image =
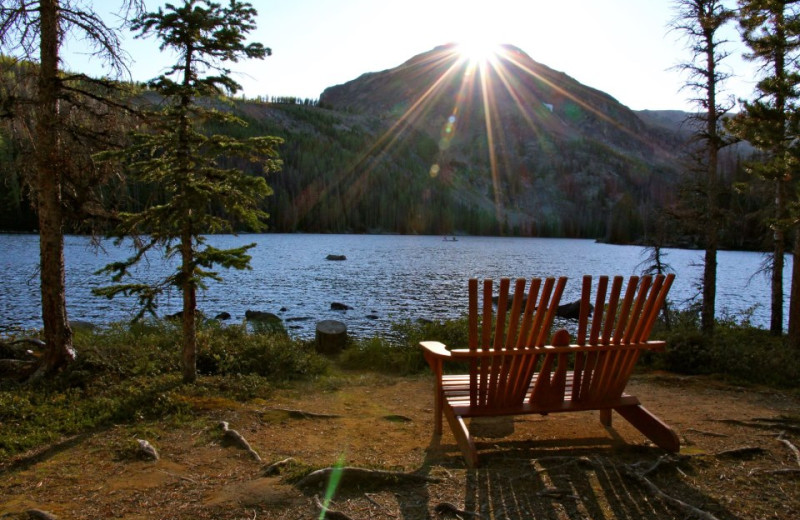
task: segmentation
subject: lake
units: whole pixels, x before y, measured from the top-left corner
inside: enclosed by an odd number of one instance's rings
[[[223,282],[209,282],[209,289],[198,294],[198,307],[209,317],[227,311],[235,322],[242,321],[246,310],[268,311],[280,316],[295,336],[306,338],[313,337],[317,320],[333,319],[345,322],[353,335],[364,336],[387,331],[391,322],[406,319],[441,319],[461,316],[466,310],[466,286],[468,277],[499,277],[570,276],[562,303],[579,299],[581,275],[638,275],[646,258],[643,247],[602,244],[591,240],[487,237],[458,237],[458,241],[445,241],[439,236],[271,234],[235,236],[223,235],[209,237],[209,243],[222,249],[256,242],[250,271],[221,270]],[[92,296],[92,289],[109,284],[109,278],[94,273],[111,261],[123,259],[132,254],[129,246],[116,247],[108,240],[97,249],[86,236],[67,236],[65,242],[68,317],[100,324],[130,319],[135,313],[134,300],[123,298],[108,299]],[[37,235],[0,235],[0,332],[41,327]],[[719,253],[718,315],[751,312],[753,324],[766,328],[769,322],[769,280],[758,272],[764,255],[751,252],[723,251]],[[669,297],[676,306],[684,306],[698,294],[703,252],[667,248],[665,260],[678,276]],[[139,280],[153,280],[170,269],[170,263],[153,253],[135,275]],[[181,295],[174,290],[160,301],[160,315],[177,312],[181,306]],[[787,255],[784,280],[787,318],[792,257]],[[351,307],[345,311],[331,311],[333,301]],[[345,261],[325,260],[328,255],[345,255]]]

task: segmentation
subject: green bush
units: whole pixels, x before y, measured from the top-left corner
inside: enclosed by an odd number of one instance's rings
[[[468,331],[466,318],[457,320],[428,322],[406,320],[393,325],[390,334],[386,337],[376,337],[355,341],[340,355],[339,362],[343,367],[348,369],[375,370],[380,372],[404,375],[418,373],[424,370],[427,366],[419,345],[419,341],[439,341],[453,348],[463,348],[467,346]]]
[[[713,369],[713,362],[712,351],[707,340],[699,330],[689,329],[681,329],[674,332],[668,336],[666,352],[662,356],[661,362],[667,370],[683,374],[710,374]]]
[[[320,375],[326,371],[328,362],[314,351],[312,344],[291,338],[282,332],[267,332],[250,334],[242,327],[223,327],[203,330],[198,336],[199,351],[198,356],[198,371],[203,374],[253,374],[269,378],[274,381],[285,381]]]
[[[701,333],[696,308],[673,313],[673,326],[668,330],[662,326],[653,333],[654,338],[667,340],[666,353],[655,357],[654,366],[670,371],[683,374],[712,374],[739,383],[764,384],[781,387],[797,387],[800,380],[800,362],[794,349],[790,347],[786,338],[773,336],[766,330],[753,327],[747,313],[739,317],[726,317],[717,321],[713,336],[708,337]]]
[[[425,366],[421,351],[410,344],[394,342],[382,337],[374,337],[363,340],[355,340],[343,351],[338,360],[340,365],[345,368],[355,370],[373,370],[378,372],[405,375],[419,372]]]

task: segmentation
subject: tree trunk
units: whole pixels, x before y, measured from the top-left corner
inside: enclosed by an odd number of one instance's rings
[[[800,351],[800,230],[796,226],[794,236],[793,259],[792,277],[790,293],[789,327],[788,332],[789,342],[796,350]]]
[[[776,336],[783,335],[783,279],[785,244],[785,234],[783,226],[785,209],[784,186],[782,179],[776,179],[775,184],[775,199],[776,221],[774,225],[773,252],[771,279],[771,310],[770,333]]]
[[[716,289],[717,267],[717,249],[715,245],[708,245],[705,251],[703,281],[703,299],[701,313],[701,328],[704,333],[708,335],[713,334],[715,322],[715,309]]]
[[[43,323],[46,352],[37,375],[51,374],[76,358],[72,342],[72,332],[68,323],[65,296],[65,266],[63,252],[63,219],[61,203],[61,185],[63,160],[58,131],[59,105],[58,55],[59,51],[58,0],[41,0],[39,4],[41,37],[40,44],[40,70],[36,129],[37,143],[37,175],[36,180],[40,243],[40,267]]]
[[[701,312],[701,330],[708,336],[713,335],[715,324],[718,237],[720,221],[719,214],[719,183],[718,174],[719,152],[723,144],[721,139],[719,126],[720,110],[716,103],[717,91],[720,81],[717,70],[719,55],[715,34],[719,27],[716,16],[718,4],[714,1],[698,5],[700,10],[698,22],[703,34],[706,64],[705,69],[705,83],[707,111],[706,122],[706,134],[707,162],[706,166],[705,251],[703,279],[703,296]]]
[[[196,380],[196,326],[195,320],[196,304],[196,289],[192,266],[193,261],[192,234],[190,229],[184,231],[181,240],[182,272],[183,306],[182,325],[183,346],[182,350],[183,372],[183,382],[193,384]]]
[[[709,109],[707,129],[709,136],[707,144],[708,148],[708,157],[706,187],[705,251],[703,279],[703,296],[701,312],[701,329],[705,335],[713,335],[715,324],[716,282],[717,276],[717,256],[718,242],[717,238],[719,222],[718,213],[718,167],[719,145],[715,84],[709,84],[708,91],[708,97]],[[711,75],[715,74],[712,50],[708,60]]]

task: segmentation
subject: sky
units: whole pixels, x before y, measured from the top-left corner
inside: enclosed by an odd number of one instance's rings
[[[691,57],[684,36],[668,28],[676,13],[673,0],[315,0],[250,0],[258,11],[257,28],[249,38],[271,48],[273,55],[263,60],[251,60],[231,66],[247,97],[293,96],[317,99],[325,88],[350,81],[365,73],[394,68],[414,56],[446,43],[514,44],[537,61],[607,93],[633,110],[694,110],[690,92],[682,88],[687,76],[674,68]],[[130,55],[130,79],[143,82],[162,73],[175,57],[159,50],[156,40],[139,40],[125,34],[123,45]],[[724,63],[733,77],[726,82],[726,94],[739,98],[751,98],[755,82],[754,67],[740,58],[742,48],[733,25],[726,30],[731,55]],[[102,64],[81,52],[80,42],[67,40],[63,63],[69,69],[103,76]],[[119,5],[120,1],[94,0],[95,11],[114,21],[108,10]],[[148,9],[155,10],[162,2],[147,0]]]

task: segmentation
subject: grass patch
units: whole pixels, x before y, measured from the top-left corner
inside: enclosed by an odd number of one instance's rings
[[[282,333],[249,333],[241,326],[204,325],[198,331],[198,371],[201,375],[195,385],[183,385],[180,364],[180,325],[159,321],[133,324],[116,324],[101,330],[76,332],[74,342],[79,355],[76,362],[53,379],[26,384],[9,381],[0,381],[0,459],[59,441],[65,437],[116,424],[135,424],[148,421],[183,422],[191,420],[199,413],[205,413],[214,403],[268,398],[275,387],[290,381],[314,378],[325,373],[330,362],[313,352],[313,345],[295,340]]]
[[[203,414],[233,407],[239,402],[269,399],[275,387],[288,385],[301,391],[332,391],[341,387],[343,380],[338,368],[370,374],[412,375],[428,371],[418,341],[436,340],[456,349],[467,345],[467,319],[436,322],[399,322],[387,336],[353,340],[334,362],[315,353],[313,343],[294,339],[282,331],[249,331],[244,327],[205,323],[198,331],[198,381],[192,385],[183,385],[180,364],[180,325],[164,321],[113,325],[104,330],[76,332],[75,339],[79,359],[54,379],[26,384],[0,380],[0,459],[60,441],[66,437],[117,424],[143,429],[157,420],[160,426],[191,421]],[[675,312],[671,329],[659,325],[652,337],[667,340],[666,354],[644,354],[641,365],[644,370],[655,368],[686,374],[712,374],[732,382],[796,388],[800,379],[800,360],[785,340],[749,325],[746,319],[721,319],[712,338],[701,335],[696,311]],[[467,370],[462,365],[450,370]]]

